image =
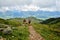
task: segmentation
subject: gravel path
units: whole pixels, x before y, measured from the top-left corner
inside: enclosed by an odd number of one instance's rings
[[[40,36],[42,35],[40,35],[36,32],[32,26],[29,26],[29,28],[30,36],[29,34],[30,40],[45,40]]]

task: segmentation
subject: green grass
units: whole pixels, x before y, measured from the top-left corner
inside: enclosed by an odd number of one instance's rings
[[[19,27],[15,27],[17,28],[13,30],[12,33],[13,34],[8,35],[0,34],[0,36],[2,36],[8,40],[29,40],[29,36],[28,27],[26,26],[17,26]]]
[[[0,19],[1,20],[0,23],[1,24],[5,24],[10,26],[11,27],[15,27],[15,29],[12,29],[12,33],[9,35],[4,35],[4,34],[0,32],[0,36],[2,36],[2,37],[7,39],[8,40],[29,40],[29,35],[28,26],[27,25],[23,26],[23,19],[18,19],[20,18],[16,19],[9,19],[7,20]],[[36,32],[38,32],[41,36],[45,38],[45,40],[60,40],[60,35],[58,35],[57,36],[57,32],[59,32],[60,32],[60,23],[57,23],[53,25],[51,23],[50,28],[48,25],[44,24],[39,24],[40,22],[40,20],[38,20],[34,18],[35,19],[31,18],[32,20],[32,22],[31,23],[34,28],[35,28]],[[58,31],[56,32],[53,31]],[[3,27],[3,26],[2,25],[2,27]],[[60,33],[59,33],[59,34],[60,34]]]
[[[60,36],[58,36],[55,32],[51,31],[48,25],[41,24],[35,23],[33,24],[32,24],[35,29],[41,36],[45,38],[45,40],[60,40]]]

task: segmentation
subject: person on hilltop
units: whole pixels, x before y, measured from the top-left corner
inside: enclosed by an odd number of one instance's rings
[[[24,25],[26,23],[26,19],[24,19],[23,22]]]
[[[31,20],[29,18],[28,23],[29,24],[31,24]]]

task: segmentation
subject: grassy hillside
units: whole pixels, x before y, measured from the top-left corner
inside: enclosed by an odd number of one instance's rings
[[[44,21],[41,23],[49,25],[49,27],[50,27],[52,31],[60,32],[59,29],[60,31],[60,17],[58,18],[51,18]]]
[[[43,21],[42,19],[38,19],[34,17],[29,17],[25,19],[30,19],[31,21],[31,23],[39,23]]]
[[[31,20],[31,25],[35,28],[36,32],[37,32],[47,40],[60,40],[60,18],[51,18],[43,21],[43,20],[38,19],[34,17],[30,17],[26,18],[13,18],[5,20],[4,19],[0,19],[0,36],[2,36],[2,37],[7,39],[8,40],[8,39],[11,40],[29,40],[29,33],[28,28],[28,24],[23,25],[23,20],[26,19],[26,20],[29,19]],[[7,34],[7,35],[3,33],[7,33],[5,32],[4,31],[6,28],[7,30],[8,31],[9,30],[9,32],[12,32],[10,34],[8,33]],[[6,27],[10,28],[11,30],[8,29]],[[1,31],[1,29],[2,29],[2,30]],[[2,31],[4,32],[1,32]]]
[[[24,26],[22,23],[21,19],[19,18],[20,19],[16,18],[13,18],[15,19],[11,19],[3,20],[5,19],[0,19],[1,20],[0,25],[0,37],[5,38],[7,40],[29,40],[29,33],[27,25]]]
[[[45,24],[41,24],[35,23],[37,24],[32,24],[36,31],[37,32],[43,37],[46,39],[44,40],[60,40],[60,36],[55,32],[50,30],[49,26]]]
[[[5,24],[6,22],[6,20],[5,20],[1,18],[0,17],[0,22],[1,24]]]
[[[50,18],[40,23],[45,24],[54,24],[60,22],[60,17],[56,18]]]
[[[36,23],[32,24],[36,31],[40,34],[47,40],[60,40],[60,18],[52,18],[48,19],[44,21],[39,24],[40,23]]]

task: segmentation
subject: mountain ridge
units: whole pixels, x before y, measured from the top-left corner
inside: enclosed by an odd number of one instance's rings
[[[19,11],[16,10],[12,11],[0,12],[0,18],[4,18],[8,19],[9,18],[17,18],[15,17],[20,18],[24,18],[33,16],[34,17],[44,19],[55,17],[60,17],[60,12],[56,11],[52,12],[46,11]]]

